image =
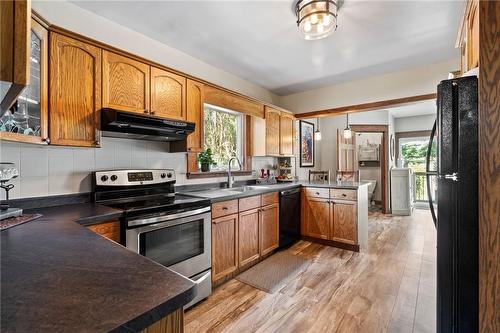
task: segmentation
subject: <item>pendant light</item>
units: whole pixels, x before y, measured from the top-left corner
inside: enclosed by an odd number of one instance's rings
[[[314,134],[314,137],[315,141],[319,141],[323,138],[322,137],[320,130],[320,119],[318,118],[316,118],[317,128]]]
[[[349,116],[347,113],[347,122],[346,127],[343,132],[343,135],[345,139],[351,139],[352,137],[352,131],[349,124]]]

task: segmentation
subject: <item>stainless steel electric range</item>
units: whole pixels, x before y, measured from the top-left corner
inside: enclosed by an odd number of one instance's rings
[[[122,170],[100,171],[94,173],[94,193],[96,202],[108,206],[118,208],[124,211],[121,223],[122,237],[127,248],[171,269],[192,280],[197,286],[197,294],[194,300],[184,307],[189,307],[210,295],[211,291],[211,216],[209,200],[180,195],[175,193],[175,171],[168,169],[159,170]]]

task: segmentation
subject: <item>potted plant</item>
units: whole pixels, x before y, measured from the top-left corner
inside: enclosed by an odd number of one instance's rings
[[[202,172],[206,172],[210,171],[210,166],[212,165],[216,165],[216,164],[213,158],[213,154],[210,148],[208,148],[203,152],[199,153],[197,159],[200,164]]]

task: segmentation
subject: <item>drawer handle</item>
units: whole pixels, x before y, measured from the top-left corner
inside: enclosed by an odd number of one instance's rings
[[[342,193],[342,196],[344,197],[348,196],[344,193]]]
[[[228,210],[228,207],[222,207],[222,210]]]
[[[316,196],[317,195],[321,194],[319,192],[315,192]]]

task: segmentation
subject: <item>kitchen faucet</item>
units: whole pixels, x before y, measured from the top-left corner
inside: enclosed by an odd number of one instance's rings
[[[237,157],[233,157],[229,160],[228,164],[229,164],[227,173],[228,175],[228,188],[232,188],[233,186],[234,181],[234,177],[232,177],[231,172],[231,162],[234,160],[236,160],[239,166],[239,167],[241,171],[242,167],[241,163]]]

